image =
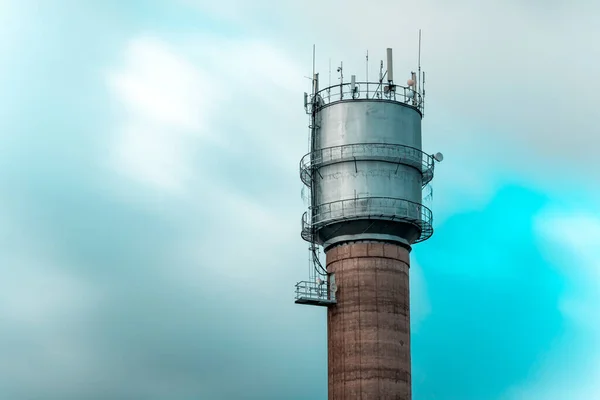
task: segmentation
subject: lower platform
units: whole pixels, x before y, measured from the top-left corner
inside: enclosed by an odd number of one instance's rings
[[[295,303],[307,305],[322,306],[328,307],[337,303],[335,296],[335,291],[328,282],[324,281],[319,282],[301,281],[296,284],[296,294]]]

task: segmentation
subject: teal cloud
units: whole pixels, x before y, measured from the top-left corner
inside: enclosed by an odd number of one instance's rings
[[[499,399],[508,387],[525,382],[556,339],[564,332],[565,323],[558,309],[559,298],[565,287],[565,279],[544,259],[537,246],[538,240],[534,227],[534,217],[548,202],[547,197],[522,187],[508,186],[500,190],[485,209],[456,215],[439,225],[433,238],[415,251],[426,281],[431,310],[430,314],[413,337],[413,354],[415,397],[421,399],[468,400]]]

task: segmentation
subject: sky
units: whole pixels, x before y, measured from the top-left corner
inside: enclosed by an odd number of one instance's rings
[[[0,0],[0,335],[0,399],[54,399],[325,399],[327,394],[326,309],[294,305],[294,284],[308,276],[308,245],[300,239],[300,222],[304,207],[297,164],[308,148],[308,121],[302,106],[303,91],[309,91],[313,44],[322,81],[328,80],[329,59],[335,68],[342,60],[346,74],[365,75],[365,51],[369,50],[371,79],[388,46],[394,48],[395,77],[408,76],[417,64],[417,30],[422,29],[422,64],[428,80],[423,135],[425,151],[445,153],[432,184],[435,234],[429,241],[413,246],[411,271],[413,394],[414,400],[559,400],[600,398],[600,192],[599,130],[595,121],[600,28],[596,21],[600,5],[591,1],[356,1],[176,0],[82,1]]]

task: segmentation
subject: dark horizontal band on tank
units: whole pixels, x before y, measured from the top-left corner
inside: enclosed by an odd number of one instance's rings
[[[317,111],[326,106],[342,101],[358,100],[377,101],[388,101],[400,104],[414,109],[419,112],[422,117],[424,106],[422,96],[412,88],[398,85],[392,83],[375,81],[377,82],[349,82],[330,86],[320,90],[315,94],[310,96],[307,103],[314,107],[313,111]]]
[[[345,222],[364,220],[377,221],[391,221],[413,225],[420,233],[410,242],[415,243],[428,239],[433,233],[432,222],[433,218],[431,210],[424,205],[404,199],[389,197],[365,197],[340,200],[312,207],[302,215],[302,238],[309,242],[314,242],[320,230],[326,227]]]
[[[300,177],[303,183],[310,187],[313,172],[324,166],[342,162],[363,161],[379,161],[405,165],[413,167],[421,172],[424,186],[433,179],[434,169],[434,161],[433,157],[416,148],[399,144],[375,143],[359,143],[355,144],[348,144],[318,149],[305,155],[300,162]]]

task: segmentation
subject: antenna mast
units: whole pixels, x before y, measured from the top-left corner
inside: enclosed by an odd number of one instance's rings
[[[369,80],[369,60],[368,49],[366,52],[366,82],[370,81]]]
[[[329,79],[327,92],[328,94],[328,100],[330,99],[331,83],[331,58],[329,58]]]
[[[340,66],[337,70],[340,74],[339,81],[340,79],[340,99],[343,99],[343,62],[340,62]]]
[[[366,78],[365,82],[367,83],[366,86],[367,87],[366,96],[368,99],[369,94],[368,90],[369,86],[368,84],[369,80],[369,76],[368,69],[369,71],[368,56],[368,49],[366,52]]]
[[[313,51],[312,68],[312,72],[313,88],[313,97],[316,93],[315,92],[316,85],[315,87],[315,44],[313,44]]]
[[[419,29],[418,49],[418,75],[417,92],[420,93],[421,89],[421,29]]]

